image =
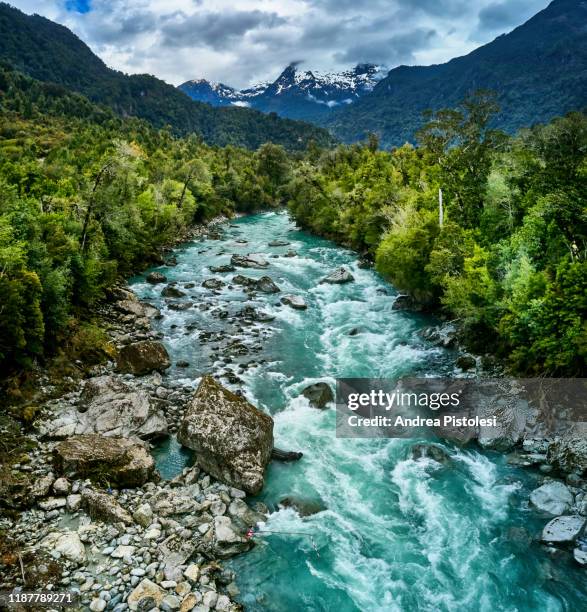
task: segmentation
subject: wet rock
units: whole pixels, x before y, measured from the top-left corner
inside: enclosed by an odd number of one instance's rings
[[[263,485],[265,468],[270,459],[273,443],[273,421],[270,416],[259,410],[243,398],[224,388],[210,376],[204,376],[186,411],[178,432],[178,439],[181,444],[196,451],[196,460],[199,466],[211,475],[225,483],[253,494],[258,493]]]
[[[133,518],[136,523],[145,528],[149,526],[153,519],[153,511],[149,503],[144,503],[137,508],[133,514]]]
[[[466,371],[472,369],[476,367],[476,359],[472,355],[468,354],[462,354],[456,359],[456,364],[461,370]]]
[[[326,510],[326,507],[322,501],[301,498],[299,497],[289,496],[283,498],[279,503],[280,506],[284,508],[292,508],[296,510],[301,517],[310,516]]]
[[[372,262],[366,259],[362,258],[358,261],[357,265],[359,269],[369,269],[373,267],[373,266]]]
[[[583,566],[587,566],[587,550],[584,550],[580,548],[575,548],[573,551],[573,557],[574,559],[579,565]]]
[[[349,336],[355,336],[359,334],[360,333],[360,329],[355,327],[356,328],[352,328],[348,333]]]
[[[429,458],[439,463],[445,464],[451,462],[451,456],[445,449],[438,445],[422,443],[420,444],[416,444],[411,447],[411,453],[412,459],[416,460],[422,458]]]
[[[216,290],[220,289],[225,286],[225,284],[222,280],[213,278],[205,280],[202,284],[202,287],[209,289]]]
[[[269,247],[278,247],[287,246],[291,243],[289,241],[281,239],[277,239],[270,242],[268,244]]]
[[[158,608],[166,594],[163,589],[149,579],[146,578],[142,580],[130,594],[127,600],[127,604],[130,610],[135,611],[139,610],[144,611],[150,610],[154,608]]]
[[[573,503],[573,495],[566,485],[557,481],[553,481],[547,483],[532,491],[530,495],[530,501],[532,505],[540,511],[555,516],[561,515],[568,511]]]
[[[261,255],[257,254],[253,254],[241,255],[234,254],[231,258],[231,264],[238,267],[253,268],[265,268],[269,265],[265,258]]]
[[[451,323],[447,323],[439,326],[427,327],[420,332],[421,337],[435,345],[445,348],[452,348],[456,346],[457,342],[457,329],[455,325]]]
[[[291,295],[286,295],[281,298],[281,302],[295,309],[302,310],[307,309],[307,304],[301,296]]]
[[[263,311],[257,309],[251,306],[247,306],[240,311],[239,316],[246,319],[250,319],[252,321],[263,322],[267,322],[274,321],[275,317]]]
[[[236,270],[235,266],[234,266],[230,264],[226,264],[228,265],[214,266],[210,266],[209,269],[212,273],[224,273],[233,272]]]
[[[393,302],[392,309],[397,310],[416,311],[421,309],[420,305],[411,296],[404,294],[399,294]]]
[[[586,520],[584,517],[573,515],[567,516],[560,516],[553,519],[544,527],[541,538],[544,542],[556,544],[569,544],[573,542],[582,534]]]
[[[181,360],[175,363],[178,368],[185,368],[189,367],[190,363],[186,361]]]
[[[62,532],[53,532],[47,535],[40,544],[42,548],[57,552],[67,559],[75,563],[80,564],[86,562],[86,555],[85,548],[77,533],[72,531],[66,531]]]
[[[30,490],[30,496],[34,499],[45,497],[48,495],[55,480],[54,474],[47,474],[47,475],[37,478],[34,482]]]
[[[72,406],[62,413],[58,418],[42,423],[39,428],[44,435],[55,438],[65,438],[73,435],[97,433],[107,436],[152,438],[166,435],[168,430],[167,422],[163,414],[155,405],[147,393],[133,390],[117,378],[109,376],[100,376],[88,380],[82,392],[77,409]]]
[[[256,290],[261,292],[270,294],[272,293],[276,293],[280,291],[280,289],[269,276],[264,276],[257,280],[254,286]]]
[[[137,376],[144,375],[156,371],[162,372],[171,366],[169,354],[161,342],[147,340],[131,344],[123,347],[119,352],[117,359],[117,367],[120,372],[126,373],[130,373]]]
[[[161,292],[161,297],[172,298],[177,298],[184,297],[186,293],[171,285],[167,285]]]
[[[167,279],[165,275],[159,272],[152,272],[147,275],[146,279],[148,283],[152,284],[156,284],[163,283],[167,281]]]
[[[334,396],[331,388],[327,383],[319,382],[308,386],[302,391],[302,395],[307,398],[313,407],[321,409],[325,408],[328,403],[334,401]]]
[[[184,311],[188,310],[193,306],[193,302],[188,301],[186,302],[169,302],[168,301],[167,306],[170,310],[179,311]]]
[[[561,438],[554,441],[549,445],[547,453],[547,461],[557,469],[566,473],[576,473],[583,476],[587,470],[587,438],[580,438]]]
[[[295,257],[297,256],[297,252],[295,250],[291,249],[292,250],[289,250],[282,256],[290,258]]]
[[[57,471],[73,478],[90,478],[98,480],[106,479],[110,484],[122,487],[134,487],[141,486],[156,476],[154,460],[148,449],[143,443],[123,438],[108,437],[96,434],[73,436],[58,444],[54,450],[54,464]]]
[[[348,269],[344,267],[341,267],[336,270],[323,279],[322,279],[321,283],[334,284],[342,284],[354,281],[354,277]]]
[[[54,492],[58,495],[66,495],[70,492],[71,486],[69,482],[65,477],[61,477],[54,482],[53,487]]]
[[[81,494],[82,498],[81,503],[91,517],[109,523],[123,523],[129,526],[133,522],[130,514],[115,500],[113,496],[95,491],[91,489],[84,489]]]
[[[213,543],[208,552],[215,558],[225,559],[249,550],[252,545],[251,541],[243,537],[235,530],[230,518],[226,516],[216,516],[213,522]]]

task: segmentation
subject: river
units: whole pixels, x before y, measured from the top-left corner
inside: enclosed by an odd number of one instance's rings
[[[233,382],[220,378],[227,387],[243,390],[251,402],[274,416],[276,446],[305,453],[298,463],[269,465],[265,488],[259,498],[273,511],[263,529],[274,533],[254,537],[258,544],[252,551],[229,561],[237,573],[241,601],[248,610],[283,612],[302,610],[347,612],[394,611],[551,611],[584,609],[587,592],[586,573],[564,559],[552,559],[535,540],[547,520],[528,507],[528,492],[539,484],[539,474],[509,466],[502,455],[446,446],[453,458],[449,467],[431,461],[410,459],[411,440],[352,440],[335,438],[335,411],[311,408],[299,392],[312,381],[334,382],[336,377],[396,377],[404,374],[442,376],[456,374],[452,352],[430,346],[417,333],[432,321],[420,315],[392,310],[394,290],[373,271],[358,268],[357,255],[328,241],[297,230],[288,214],[272,212],[245,217],[222,225],[222,239],[188,242],[176,250],[177,266],[156,268],[181,287],[195,305],[184,311],[170,310],[161,295],[161,285],[149,285],[143,276],[133,279],[133,290],[162,310],[163,318],[156,323],[174,363],[183,360],[191,364],[186,368],[172,367],[167,375],[195,385],[203,372],[221,376],[230,371]],[[301,312],[279,304],[279,295],[257,295],[252,301],[237,285],[214,292],[200,286],[206,278],[231,278],[236,273],[212,274],[207,266],[227,264],[232,253],[264,253],[271,265],[265,270],[238,270],[246,276],[270,275],[282,291],[303,296],[309,308]],[[172,440],[157,449],[158,466],[164,477],[173,477],[191,458]],[[278,502],[289,495],[320,504],[325,510],[302,519],[293,509],[279,509]],[[271,322],[246,326],[232,315],[249,303],[275,317]],[[356,281],[343,285],[318,284],[323,277],[339,265],[348,266]],[[236,340],[246,354],[225,361],[226,346]],[[292,243],[287,246],[269,247],[269,242],[280,238]],[[292,258],[283,256],[291,248],[298,253]],[[204,342],[202,331],[213,334]]]

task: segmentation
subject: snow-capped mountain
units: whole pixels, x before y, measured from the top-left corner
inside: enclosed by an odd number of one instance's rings
[[[188,81],[178,87],[192,99],[218,106],[247,106],[266,112],[275,112],[281,116],[298,119],[315,120],[338,106],[350,104],[373,89],[376,83],[386,75],[386,70],[372,64],[360,64],[351,70],[325,73],[307,70],[299,70],[297,64],[290,64],[273,83],[261,83],[247,89],[237,90],[221,83],[209,82],[203,79]]]

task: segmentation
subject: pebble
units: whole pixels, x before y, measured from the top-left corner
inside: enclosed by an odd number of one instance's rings
[[[107,603],[107,602],[100,598],[98,599],[94,599],[91,603],[89,607],[92,612],[102,612],[106,609]]]

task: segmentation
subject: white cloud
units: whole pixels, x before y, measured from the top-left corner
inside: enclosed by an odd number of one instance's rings
[[[305,66],[317,70],[342,69],[359,62],[379,62],[391,67],[403,63],[438,63],[466,53],[526,20],[531,14],[545,7],[549,0],[479,0],[473,3],[467,0],[91,0],[91,10],[85,14],[66,9],[66,0],[11,0],[12,4],[28,13],[36,12],[67,26],[85,41],[111,67],[127,72],[144,72],[156,75],[174,84],[200,77],[223,82],[236,87],[243,87],[262,80],[273,80],[290,61],[303,60]]]

